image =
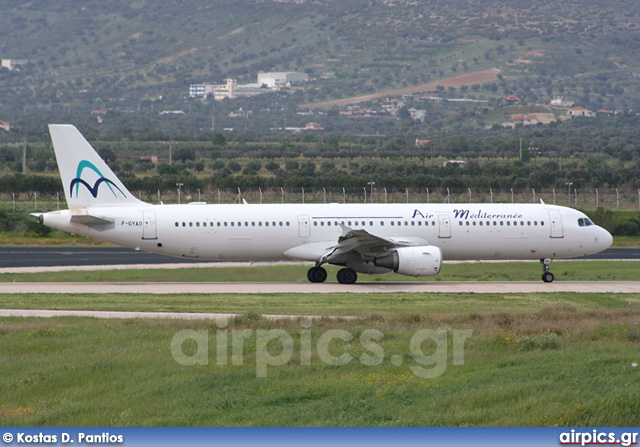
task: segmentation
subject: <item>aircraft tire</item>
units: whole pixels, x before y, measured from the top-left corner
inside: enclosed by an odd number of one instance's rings
[[[353,269],[349,268],[344,268],[340,270],[339,269],[337,276],[338,282],[342,284],[352,284],[356,283],[357,279],[357,274]]]
[[[321,267],[313,267],[308,270],[307,275],[308,280],[313,283],[320,283],[324,282],[327,278],[327,273],[325,269]]]
[[[543,282],[548,283],[549,283],[553,282],[554,278],[554,275],[550,272],[545,272],[542,274],[542,278]]]

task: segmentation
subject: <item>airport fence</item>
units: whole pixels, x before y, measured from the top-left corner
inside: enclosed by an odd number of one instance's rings
[[[381,188],[369,185],[358,188],[284,188],[220,189],[153,191],[131,191],[137,198],[150,203],[177,203],[204,202],[214,204],[247,203],[341,203],[349,204],[366,203],[537,203],[541,200],[548,204],[554,204],[583,209],[602,208],[616,210],[640,210],[640,189],[573,189],[569,187],[565,189],[515,189],[439,188],[435,189],[423,188]],[[53,195],[43,195],[36,193],[0,193],[0,212],[14,213],[44,212],[66,208],[65,195],[61,192]]]

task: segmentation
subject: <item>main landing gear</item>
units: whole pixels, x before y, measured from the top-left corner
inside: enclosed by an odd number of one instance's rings
[[[337,275],[337,279],[339,283],[344,284],[352,284],[356,283],[357,279],[357,273],[353,269],[349,268],[343,268],[338,271]],[[308,270],[307,275],[308,280],[313,283],[321,283],[327,280],[327,271],[322,267],[313,267]]]
[[[356,283],[357,279],[357,273],[353,269],[349,268],[343,268],[338,271],[337,276],[338,282],[342,284],[352,284]]]
[[[541,264],[543,268],[542,280],[547,283],[551,283],[554,279],[554,275],[549,271],[550,267],[550,264],[552,260],[550,258],[540,259]]]
[[[313,267],[308,270],[307,277],[310,282],[315,283],[320,283],[324,282],[327,278],[327,273],[325,269],[321,267]]]

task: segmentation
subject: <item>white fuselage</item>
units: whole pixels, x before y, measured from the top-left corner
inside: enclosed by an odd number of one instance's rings
[[[54,228],[92,238],[146,251],[172,256],[216,260],[271,260],[294,259],[317,261],[345,232],[345,228],[356,230],[362,229],[381,237],[400,238],[439,247],[444,259],[454,260],[533,259],[574,257],[597,253],[609,247],[612,241],[611,235],[598,225],[580,225],[578,220],[586,218],[585,214],[570,208],[541,204],[288,204],[264,205],[220,205],[191,204],[187,205],[159,205],[91,207],[90,214],[113,222],[99,225],[70,222],[71,216],[85,210],[67,210],[48,213],[43,216],[44,223]]]

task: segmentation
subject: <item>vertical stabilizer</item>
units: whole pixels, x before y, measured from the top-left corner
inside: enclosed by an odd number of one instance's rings
[[[94,206],[116,206],[139,205],[144,204],[131,195],[127,189],[108,166],[100,157],[74,125],[59,125],[48,125],[62,181],[67,202],[70,209]]]

